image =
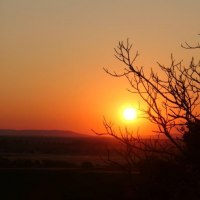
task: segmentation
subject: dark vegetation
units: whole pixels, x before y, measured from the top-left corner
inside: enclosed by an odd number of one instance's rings
[[[0,136],[24,136],[29,137],[31,136],[36,137],[34,136],[43,137],[86,137],[89,135],[85,135],[77,133],[72,131],[66,130],[30,130],[20,130],[4,129],[0,129]]]
[[[118,172],[119,169],[105,163],[107,156],[107,146],[113,146],[113,152],[117,145],[116,141],[110,138],[88,137],[58,137],[38,136],[34,136],[11,135],[7,136],[3,133],[0,137],[0,192],[0,198],[5,200],[10,199],[21,200],[44,199],[53,200],[74,199],[126,199],[126,196],[124,192],[127,178],[122,172]]]
[[[107,147],[109,146],[113,156],[118,154],[114,151],[120,147],[112,138],[86,137],[69,137],[19,136],[15,135],[3,136],[0,136],[0,181],[1,185],[0,189],[1,193],[0,195],[1,199],[29,200],[36,199],[60,200],[77,199],[129,199],[131,193],[129,182],[126,182],[127,178],[126,174],[117,167],[105,162],[107,158]]]
[[[124,167],[126,163],[121,153],[125,150],[122,145],[110,138],[92,137],[39,137],[5,136],[1,136],[0,139],[0,166],[1,198],[4,199],[26,200],[39,199],[57,200],[84,199],[98,199],[96,200],[109,199],[123,200],[136,199],[187,199],[193,195],[195,199],[199,194],[198,187],[193,177],[190,176],[190,171],[186,173],[184,169],[182,170],[175,168],[173,163],[168,163],[164,160],[157,159],[153,156],[138,162],[140,166],[140,171],[133,172],[131,177]],[[163,139],[163,144],[167,141]],[[188,185],[191,186],[188,191]]]
[[[105,165],[104,161],[107,155],[107,146],[112,147],[113,154],[118,143],[111,138],[87,137],[58,137],[24,136],[0,136],[0,167],[2,168],[6,167],[12,168],[29,167],[33,168],[60,167],[74,167],[80,167],[83,165],[84,168],[90,168],[94,165]]]
[[[66,138],[60,137],[35,137],[15,136],[9,137],[5,136],[1,136],[0,139],[0,153],[21,153],[44,154],[63,154],[68,155],[66,154],[73,155],[77,154],[84,155],[93,155],[102,154],[105,150],[105,146],[109,143],[115,142],[111,139],[107,139],[91,137],[86,137],[84,138],[80,137],[76,138],[70,137],[69,138],[65,137]]]

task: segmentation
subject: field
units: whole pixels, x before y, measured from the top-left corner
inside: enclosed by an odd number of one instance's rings
[[[7,199],[22,200],[42,199],[53,200],[80,200],[84,199],[89,200],[136,200],[151,199],[155,200],[192,199],[199,199],[199,182],[195,180],[195,176],[191,176],[191,173],[187,173],[183,170],[173,170],[169,167],[152,168],[148,163],[143,165],[146,171],[140,172],[136,171],[130,176],[119,167],[106,162],[107,158],[108,148],[111,153],[112,157],[115,161],[122,162],[122,158],[114,151],[121,146],[113,140],[108,138],[94,137],[51,137],[15,136],[0,136],[0,176],[1,186],[0,199],[7,200]]]
[[[63,168],[78,168],[83,167],[87,163],[92,167],[105,167],[105,161],[107,158],[107,149],[113,152],[116,147],[117,143],[111,139],[108,139],[96,137],[77,137],[45,137],[5,136],[0,136],[0,164],[1,168],[21,168],[25,167],[38,168]],[[115,154],[113,157],[117,157]]]
[[[50,137],[0,136],[0,145],[1,167],[0,171],[1,189],[1,194],[4,198],[2,199],[18,199],[22,200],[41,199],[58,199],[126,199],[124,190],[128,187],[124,187],[127,183],[127,175],[122,171],[117,170],[105,163],[107,152],[106,148],[116,145],[115,141],[108,139],[104,139],[93,137],[88,138],[60,137]]]

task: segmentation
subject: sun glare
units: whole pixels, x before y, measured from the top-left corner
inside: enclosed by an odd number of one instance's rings
[[[123,116],[125,120],[135,120],[137,117],[137,113],[135,109],[130,107],[126,108],[125,108],[123,112]]]

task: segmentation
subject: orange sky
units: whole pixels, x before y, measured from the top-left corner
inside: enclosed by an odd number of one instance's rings
[[[0,7],[0,94],[0,128],[29,129],[67,129],[90,134],[90,129],[103,130],[102,121],[103,116],[119,125],[119,113],[122,106],[131,104],[135,105],[138,101],[137,97],[132,95],[125,90],[129,86],[126,81],[109,77],[101,68],[106,67],[112,70],[117,70],[116,66],[121,66],[114,57],[113,49],[117,44],[119,40],[124,40],[128,37],[134,43],[134,47],[140,52],[140,56],[136,64],[145,66],[147,70],[151,67],[156,68],[156,60],[168,65],[171,51],[178,60],[184,58],[187,62],[192,55],[198,57],[198,52],[181,49],[180,44],[185,41],[189,41],[195,44],[198,40],[200,12],[200,0],[156,0],[152,1],[142,0],[104,0],[100,1],[94,0],[42,0],[38,1],[14,0],[0,0]],[[134,122],[132,126],[137,127],[144,122]],[[143,132],[148,131],[148,125]]]

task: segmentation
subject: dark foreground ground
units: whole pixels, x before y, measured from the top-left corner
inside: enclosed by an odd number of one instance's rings
[[[182,165],[177,166],[169,162],[162,162],[150,159],[140,163],[140,173],[134,173],[131,178],[123,171],[117,171],[120,169],[111,164],[105,164],[108,152],[108,148],[113,161],[122,162],[121,157],[117,154],[115,150],[122,147],[111,139],[91,137],[47,137],[39,136],[35,137],[29,136],[12,136],[0,136],[0,200],[200,200],[200,169],[196,168],[192,168]]]
[[[2,169],[0,172],[1,189],[0,190],[0,199],[5,200],[9,199],[18,200],[72,200],[81,200],[85,199],[88,200],[92,199],[96,200],[125,199],[130,199],[132,196],[128,187],[129,187],[125,175],[121,173],[99,172],[72,170],[57,169],[53,170],[47,169],[41,170],[43,169]]]
[[[107,171],[93,171],[73,169],[72,170],[60,169],[0,169],[0,176],[1,185],[0,190],[0,199],[5,200],[83,200],[178,200],[196,200],[200,199],[199,192],[192,183],[180,180],[173,180],[166,178],[164,180],[148,179],[140,174],[133,175],[131,182],[124,173]]]

